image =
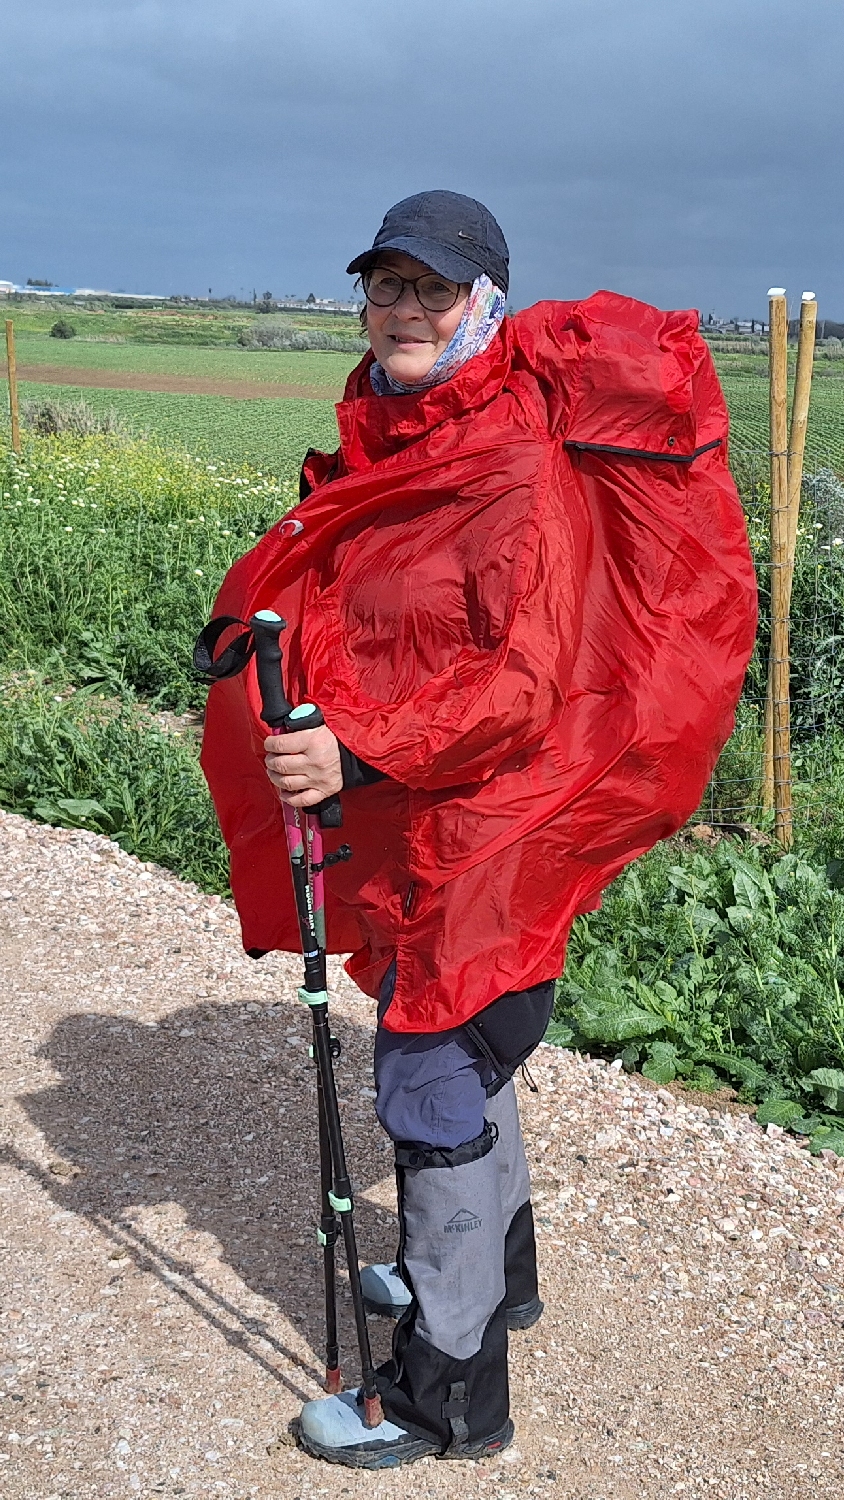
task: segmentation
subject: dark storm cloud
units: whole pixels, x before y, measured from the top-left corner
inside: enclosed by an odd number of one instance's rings
[[[343,293],[345,261],[368,242],[389,202],[426,186],[447,186],[482,197],[498,214],[512,247],[514,300],[579,295],[605,284],[661,303],[760,314],[769,282],[815,289],[828,315],[844,318],[842,147],[844,135],[844,9],[838,0],[698,0],[455,0],[443,8],[413,0],[331,0],[327,3],[191,0],[136,4],[120,0],[16,0],[0,41],[3,53],[0,275],[140,289]]]

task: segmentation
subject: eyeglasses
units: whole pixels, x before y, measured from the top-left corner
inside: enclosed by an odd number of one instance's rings
[[[404,278],[385,267],[376,267],[362,275],[362,282],[365,296],[368,302],[381,307],[393,306],[400,300],[406,286],[411,286],[419,303],[425,310],[441,312],[451,309],[456,305],[461,291],[461,284],[449,281],[433,273],[427,273],[415,278]]]

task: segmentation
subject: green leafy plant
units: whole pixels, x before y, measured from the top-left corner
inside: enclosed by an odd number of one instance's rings
[[[568,1033],[568,1044],[620,1056],[624,1065],[664,1085],[678,1078],[706,1091],[729,1082],[743,1100],[760,1104],[760,1123],[776,1123],[819,1139],[818,1131],[844,1130],[844,897],[815,860],[767,847],[742,847],[728,838],[713,848],[690,851],[677,843],[660,846],[627,870],[605,894],[602,909],[574,923],[565,973],[558,987],[553,1040]]]
[[[196,742],[192,736],[164,732],[139,705],[100,698],[89,690],[60,696],[36,674],[24,674],[6,684],[0,695],[0,804],[13,811],[59,826],[90,829],[114,839],[128,852],[171,869],[211,891],[224,892],[228,889],[228,858],[199,764]]]

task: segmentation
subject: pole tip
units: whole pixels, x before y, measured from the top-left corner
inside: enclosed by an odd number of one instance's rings
[[[767,294],[769,298],[778,297],[784,297],[786,294],[786,289],[781,287],[770,287]]]
[[[327,1366],[324,1387],[328,1394],[339,1394],[342,1390],[342,1380],[340,1366],[333,1367]]]
[[[370,1430],[380,1425],[384,1420],[384,1414],[380,1398],[377,1394],[371,1397],[364,1395],[364,1424]]]
[[[803,291],[801,299],[802,303],[810,303],[816,301],[816,296],[814,292],[810,291]]]

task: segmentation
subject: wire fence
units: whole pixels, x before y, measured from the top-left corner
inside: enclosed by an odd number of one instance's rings
[[[812,461],[803,476],[789,623],[792,764],[795,838],[833,849],[840,828],[844,833],[844,479],[835,453],[825,462]],[[716,825],[733,825],[770,834],[774,825],[773,811],[765,805],[765,712],[771,632],[771,499],[770,456],[766,449],[737,448],[732,451],[732,464],[745,510],[759,586],[759,630],[737,715],[736,729],[719,762],[697,817]]]

